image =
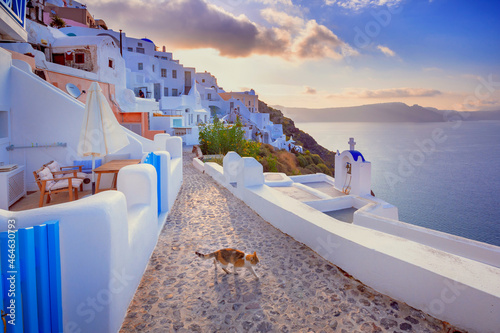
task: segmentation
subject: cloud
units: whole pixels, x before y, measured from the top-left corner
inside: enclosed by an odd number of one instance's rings
[[[293,49],[294,53],[300,58],[326,58],[341,59],[345,52],[346,48],[349,48],[347,44],[341,40],[330,30],[326,26],[318,24],[314,19],[307,22],[305,29],[303,29],[301,33],[294,42]]]
[[[490,111],[495,110],[495,111],[500,109],[500,100],[496,99],[488,99],[484,100],[475,98],[469,98],[462,103],[458,103],[452,106],[454,109],[460,111],[477,111],[475,110],[484,111]]]
[[[316,20],[310,20],[306,21],[298,16],[293,16],[283,12],[271,8],[267,8],[261,11],[261,16],[268,22],[277,26],[273,29],[281,31],[283,40],[287,34],[290,42],[288,53],[292,56],[301,59],[316,59],[327,58],[340,59],[347,55],[355,55],[359,54],[324,25],[318,24]]]
[[[348,91],[341,94],[334,94],[327,96],[330,98],[338,97],[349,98],[394,98],[417,97],[432,97],[437,96],[442,94],[442,92],[438,90],[433,89],[413,88],[393,88],[391,89],[370,90],[358,91]]]
[[[302,93],[306,94],[310,94],[313,95],[317,93],[317,90],[314,88],[307,86],[305,86],[305,91]]]
[[[379,45],[376,47],[383,53],[387,56],[392,57],[394,57],[396,55],[394,51],[385,46]]]
[[[293,4],[291,0],[249,0],[254,2],[261,3],[267,5],[271,5],[275,6],[278,5],[293,6]]]
[[[213,48],[218,50],[221,55],[229,57],[244,57],[253,53],[274,55],[287,47],[290,41],[286,36],[274,30],[258,26],[243,15],[237,17],[203,0],[174,0],[168,1],[154,0],[146,2],[112,0],[108,1],[91,0],[87,2],[92,11],[98,12],[105,17],[110,26],[118,28],[126,26],[125,32],[147,35],[152,40],[166,42],[180,48]]]
[[[272,24],[278,25],[279,27],[287,29],[292,32],[296,33],[305,26],[305,21],[301,18],[296,16],[292,16],[285,13],[281,11],[276,10],[272,8],[267,8],[262,10],[261,11],[261,16],[267,21]]]
[[[403,0],[325,0],[325,5],[336,5],[343,8],[352,10],[356,11],[370,7],[388,6],[389,7],[395,6],[399,6]]]
[[[187,49],[208,48],[216,49],[223,56],[233,58],[250,56],[255,54],[277,56],[287,59],[311,59],[326,58],[341,59],[347,50],[351,52],[347,55],[357,55],[357,52],[339,38],[329,29],[313,20],[306,21],[298,16],[294,16],[269,8],[262,10],[261,15],[269,24],[261,25],[254,22],[244,15],[237,16],[203,0],[153,0],[145,2],[136,0],[121,1],[117,0],[87,0],[90,11],[103,17],[109,26],[116,30],[121,29],[131,37],[147,37],[160,45],[165,44],[170,47]],[[273,6],[293,6],[290,0],[252,0],[252,1]]]

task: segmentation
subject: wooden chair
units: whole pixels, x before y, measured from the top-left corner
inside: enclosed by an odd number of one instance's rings
[[[42,168],[47,167],[50,169],[54,177],[54,178],[58,179],[62,177],[59,175],[63,175],[70,174],[74,175],[74,171],[76,171],[76,177],[80,178],[84,181],[80,185],[80,191],[83,191],[83,183],[89,183],[90,181],[87,174],[82,172],[83,165],[64,166],[60,166],[57,162],[53,161],[50,161],[42,166]],[[55,169],[49,165],[55,162],[56,163],[55,165]]]
[[[64,192],[68,192],[70,201],[77,200],[78,198],[78,189],[83,181],[82,179],[77,177],[77,170],[72,171],[73,175],[59,178],[54,178],[50,171],[47,167],[43,167],[38,170],[33,172],[35,179],[40,190],[40,196],[39,207],[42,207],[45,195],[47,195],[46,204],[50,203],[52,194]]]

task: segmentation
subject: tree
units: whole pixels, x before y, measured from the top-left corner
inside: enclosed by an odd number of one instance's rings
[[[50,24],[51,27],[54,27],[58,29],[65,27],[66,25],[65,21],[63,19],[56,15],[54,15]]]

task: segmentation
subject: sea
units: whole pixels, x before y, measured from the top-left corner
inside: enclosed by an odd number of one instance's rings
[[[353,137],[356,143],[355,149],[361,152],[367,161],[371,162],[372,178],[372,190],[376,196],[398,207],[400,221],[495,245],[500,247],[500,121],[464,121],[456,120],[452,122],[426,123],[380,123],[310,122],[296,123],[297,127],[313,136],[319,144],[332,151],[342,151],[349,149],[348,138]]]

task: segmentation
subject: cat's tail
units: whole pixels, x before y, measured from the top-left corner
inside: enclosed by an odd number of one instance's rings
[[[215,257],[215,252],[213,253],[208,254],[204,254],[197,252],[194,253],[201,258],[205,259],[209,259]]]

